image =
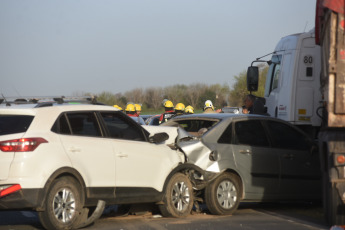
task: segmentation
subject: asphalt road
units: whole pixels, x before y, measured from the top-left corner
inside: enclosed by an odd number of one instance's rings
[[[110,229],[127,230],[158,230],[162,229],[167,230],[206,230],[210,229],[253,230],[253,229],[278,230],[302,230],[307,229],[311,230],[324,229],[331,229],[324,222],[322,216],[322,209],[320,205],[308,204],[269,204],[247,203],[242,203],[236,213],[231,216],[218,216],[209,214],[206,209],[199,213],[195,213],[185,218],[163,218],[153,210],[149,212],[145,211],[141,207],[132,209],[131,213],[123,215],[113,207],[108,208],[102,217],[93,224],[85,229],[90,230],[106,230]],[[42,228],[35,212],[25,211],[0,211],[0,230],[31,230],[43,229]]]

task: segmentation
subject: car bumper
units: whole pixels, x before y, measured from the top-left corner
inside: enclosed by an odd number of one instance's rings
[[[30,208],[34,209],[40,206],[40,198],[41,190],[43,189],[22,189],[18,191],[0,198],[0,209],[26,209]]]

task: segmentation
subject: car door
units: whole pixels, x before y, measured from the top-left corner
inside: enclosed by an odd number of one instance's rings
[[[171,157],[173,152],[164,145],[158,145],[150,143],[146,140],[145,131],[138,125],[124,115],[114,112],[100,112],[108,131],[115,154],[116,160],[116,198],[123,197],[123,199],[137,197],[142,198],[154,196],[154,193],[158,191],[162,191],[162,187],[167,176],[172,170],[171,166],[178,163],[176,153],[175,161],[174,163]]]
[[[259,200],[272,199],[277,194],[279,185],[279,170],[280,170],[278,153],[271,148],[266,133],[260,120],[251,119],[247,120],[240,120],[232,123],[233,127],[232,148],[236,165],[239,171],[242,175],[245,186],[246,198]]]
[[[275,150],[279,153],[281,168],[281,181],[280,192],[283,198],[296,198],[300,199],[307,198],[320,198],[321,193],[321,174],[318,153],[311,150],[313,145],[310,139],[303,133],[288,124],[279,121],[267,120],[266,123],[272,140],[272,144]]]
[[[76,112],[69,112],[61,116],[56,124],[58,124],[59,128],[60,138],[66,153],[70,159],[73,167],[81,174],[87,186],[92,190],[92,194],[96,194],[97,192],[104,193],[104,189],[108,188],[112,194],[111,190],[113,190],[115,186],[115,160],[112,146],[108,139],[104,138],[97,119],[94,112],[82,111]]]

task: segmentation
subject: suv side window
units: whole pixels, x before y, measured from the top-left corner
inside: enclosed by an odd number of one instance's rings
[[[310,148],[310,145],[307,140],[307,137],[290,126],[283,123],[272,121],[266,121],[270,132],[273,143],[272,142],[273,147],[280,148],[289,149],[306,150]]]
[[[98,137],[102,136],[99,125],[98,124],[97,119],[94,113],[92,112],[70,112],[66,114],[72,131],[73,136],[74,135],[91,136],[95,136]]]
[[[71,133],[66,117],[64,113],[59,116],[59,117],[55,122],[52,128],[52,131],[56,133],[63,134],[71,134]]]
[[[248,120],[246,121],[241,121],[235,122],[235,131],[234,144],[248,145],[255,146],[268,147],[269,143],[261,121],[257,120]]]
[[[119,114],[118,113],[110,112],[102,112],[100,113],[104,121],[106,127],[109,133],[110,137],[118,139],[122,139],[138,141],[146,141],[146,139],[142,131],[136,126],[131,123]]]

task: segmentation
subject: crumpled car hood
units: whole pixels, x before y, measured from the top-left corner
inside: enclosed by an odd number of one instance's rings
[[[175,145],[185,154],[186,160],[189,163],[191,163],[197,166],[203,170],[213,172],[221,172],[217,161],[210,160],[210,153],[216,153],[216,149],[205,145],[202,140],[202,138],[195,137],[183,129],[179,127],[159,126],[142,126],[149,131],[151,135],[161,132],[165,132],[169,135],[169,139],[164,142],[158,144]]]
[[[187,132],[181,128],[178,128],[178,133],[177,146],[183,151],[187,158],[187,162],[195,165],[206,171],[216,172],[220,172],[219,166],[217,161],[211,160],[210,161],[210,156],[211,152],[216,154],[216,150],[214,148],[214,150],[208,147],[202,142],[202,138],[198,138],[191,135]]]

